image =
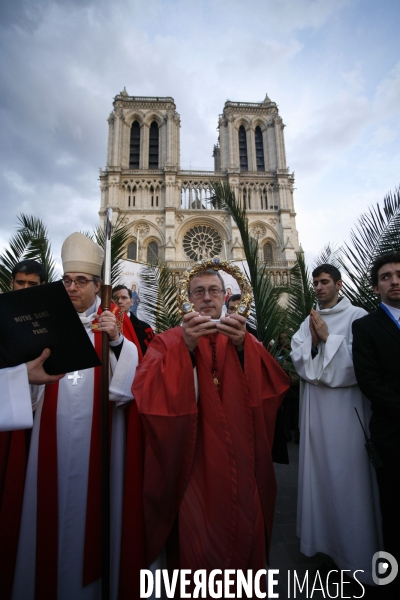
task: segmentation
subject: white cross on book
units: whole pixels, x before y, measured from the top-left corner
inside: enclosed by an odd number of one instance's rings
[[[78,372],[79,371],[75,371],[72,375],[68,375],[68,380],[73,380],[72,386],[73,385],[77,385],[77,380],[83,378],[83,375]]]

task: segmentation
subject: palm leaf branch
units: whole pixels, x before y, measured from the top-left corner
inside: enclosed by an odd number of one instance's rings
[[[265,263],[260,261],[258,241],[250,235],[245,207],[240,205],[231,186],[226,182],[210,182],[211,198],[214,208],[226,210],[234,220],[239,230],[247,263],[247,269],[253,292],[258,337],[265,347],[269,346],[273,355],[277,354],[279,350],[277,343],[279,333],[285,329],[285,313],[279,302],[286,288],[274,285],[270,271]]]
[[[340,258],[341,267],[347,279],[347,283],[344,289],[344,293],[353,304],[364,308],[368,311],[374,311],[379,304],[379,299],[372,290],[369,278],[369,274],[372,264],[377,257],[392,251],[400,251],[400,188],[393,193],[389,193],[384,197],[383,208],[378,204],[370,209],[361,216],[350,234],[351,242],[344,245]]]
[[[18,218],[19,225],[17,229],[17,233],[12,237],[9,243],[9,247],[0,255],[0,287],[3,292],[11,290],[10,284],[12,275],[12,270],[17,263],[28,259],[35,260],[42,264],[45,268],[47,273],[47,280],[50,282],[55,280],[57,276],[55,262],[51,250],[51,245],[48,236],[47,228],[44,224],[42,220],[32,216],[21,214]]]
[[[290,276],[290,283],[288,297],[286,319],[287,317],[287,332],[291,338],[299,329],[302,323],[307,317],[314,306],[316,301],[311,275],[306,264],[303,252],[296,252],[296,265],[291,269]],[[321,261],[321,265],[325,261]]]
[[[156,333],[160,333],[174,327],[180,324],[182,318],[178,310],[177,297],[177,287],[176,274],[169,269],[165,263],[159,263],[155,265],[152,264],[144,265],[140,272],[140,279],[143,284],[141,294],[141,309],[144,320],[151,324]]]
[[[119,215],[115,224],[112,228],[111,239],[111,283],[112,287],[118,284],[120,280],[122,269],[121,261],[125,258],[126,248],[127,242],[130,236],[130,232],[131,224],[124,222],[125,218],[125,215]],[[105,230],[104,226],[99,225],[91,232],[81,232],[85,235],[97,243],[101,248],[105,249]],[[104,266],[103,264],[101,275],[104,280],[103,270]]]

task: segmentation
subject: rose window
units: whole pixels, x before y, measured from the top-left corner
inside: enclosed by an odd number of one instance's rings
[[[186,254],[191,260],[201,260],[211,258],[220,254],[222,247],[222,241],[217,231],[208,226],[199,225],[190,229],[185,235],[183,239],[183,247]]]

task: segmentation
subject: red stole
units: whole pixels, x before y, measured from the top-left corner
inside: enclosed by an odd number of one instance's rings
[[[29,447],[29,441],[31,430],[18,430],[0,433],[0,598],[7,600],[11,597],[13,578],[17,553],[20,524],[22,509],[24,486]]]
[[[147,568],[143,500],[143,465],[142,434],[140,418],[135,400],[126,408],[126,455],[124,485],[120,565],[118,600],[132,600],[138,592],[140,584],[140,569]],[[139,343],[136,343],[140,363],[143,358],[142,350]],[[129,318],[129,325],[132,330],[133,335],[137,336]]]

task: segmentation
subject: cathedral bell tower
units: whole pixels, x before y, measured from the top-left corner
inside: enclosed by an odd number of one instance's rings
[[[196,260],[218,255],[229,260],[240,260],[244,257],[240,234],[235,224],[225,211],[215,210],[210,201],[210,182],[224,180],[231,184],[240,203],[246,207],[251,234],[260,241],[260,258],[268,262],[278,282],[285,280],[294,261],[298,245],[293,198],[294,176],[287,169],[283,131],[284,126],[276,104],[266,96],[263,102],[257,103],[227,101],[218,122],[219,139],[214,148],[214,171],[180,170],[180,118],[172,97],[146,97],[130,96],[125,89],[114,98],[113,110],[108,119],[109,129],[106,169],[100,171],[101,193],[101,220],[109,206],[131,224],[131,237],[128,243],[126,258],[143,262],[166,261],[169,266],[178,272],[188,267]]]

